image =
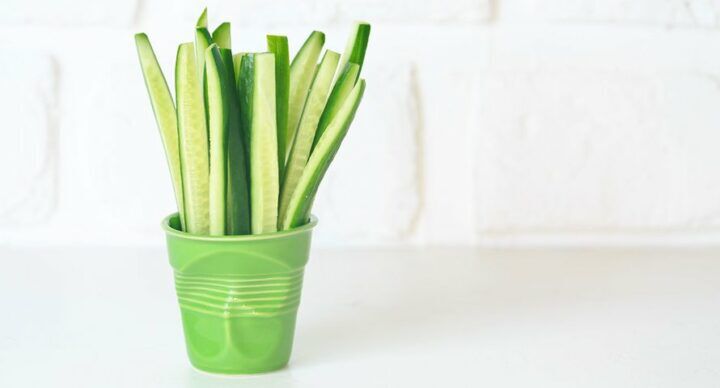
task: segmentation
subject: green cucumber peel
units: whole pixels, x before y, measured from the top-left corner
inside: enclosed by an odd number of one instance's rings
[[[353,63],[347,63],[344,69],[339,73],[340,75],[331,92],[326,105],[319,122],[313,143],[314,148],[327,127],[337,114],[347,97],[353,89],[360,71],[360,65]]]
[[[212,41],[217,44],[220,48],[227,49],[231,49],[231,25],[228,21],[221,24],[212,32],[211,37]]]
[[[203,10],[196,23],[196,27],[202,27],[207,28],[208,24],[207,13],[207,8],[206,6]]]
[[[243,76],[243,66],[247,67],[246,72],[251,71],[254,61],[253,56],[246,53],[233,54],[233,63],[235,75],[236,88],[238,99],[238,105],[240,112],[240,131],[242,143],[245,148],[245,157],[247,174],[246,178],[248,186],[248,195],[249,197],[250,173],[250,115],[245,112],[250,112],[252,99],[252,77]],[[243,65],[246,60],[248,62]]]
[[[135,35],[136,47],[145,83],[150,99],[152,108],[161,137],[171,177],[182,229],[185,229],[182,183],[182,173],[180,161],[178,138],[177,115],[173,98],[150,42],[146,34],[140,33]]]
[[[197,67],[194,47],[194,43],[183,43],[178,48],[175,73],[176,99],[180,163],[182,167],[182,179],[186,230],[191,234],[206,235],[209,231],[209,166],[208,143],[203,95],[200,85],[197,81]]]
[[[240,74],[242,59],[247,54],[243,53],[233,54],[233,64],[234,72],[236,83],[239,82],[240,78]]]
[[[362,69],[370,34],[371,28],[370,24],[363,22],[356,22],[348,39],[345,50],[340,60],[339,67],[340,69],[344,69],[347,63],[356,63],[359,67],[358,74],[358,78]],[[340,75],[337,74],[333,83],[338,81]]]
[[[235,74],[235,60],[230,49],[220,49],[221,54],[227,77],[225,86],[228,90],[228,130],[227,153],[227,168],[226,219],[226,234],[233,235],[250,234],[250,219],[249,184],[247,166],[247,153],[240,122],[241,116]]]
[[[318,188],[329,166],[337,152],[351,124],[362,98],[365,88],[365,80],[360,79],[357,83],[334,119],[327,128],[310,157],[291,199],[286,212],[280,223],[281,230],[287,230],[307,223]]]
[[[243,126],[249,139],[250,159],[249,157],[251,213],[251,228],[252,234],[270,233],[277,231],[277,220],[279,184],[277,149],[277,141],[275,81],[275,65],[274,54],[270,53],[247,54],[242,61],[239,86],[241,112],[244,117]]]
[[[288,120],[288,128],[285,140],[286,145],[292,144],[300,119],[302,112],[308,93],[309,88],[315,73],[318,59],[325,41],[325,37],[324,33],[317,31],[313,31],[293,59],[290,68],[290,78]],[[286,146],[286,155],[289,150]]]
[[[268,51],[275,55],[276,108],[277,122],[278,158],[279,176],[283,178],[286,161],[287,149],[286,139],[288,131],[288,117],[289,95],[290,75],[289,52],[288,40],[286,36],[268,35],[267,40]]]
[[[230,99],[229,93],[235,91],[228,88],[229,82],[225,66],[218,45],[214,43],[206,49],[205,58],[206,70],[208,127],[209,155],[209,234],[217,236],[225,234],[226,217],[227,143],[229,121]]]
[[[309,158],[320,118],[326,105],[331,85],[340,57],[339,53],[327,50],[324,55],[312,82],[289,156],[281,189],[279,215],[283,219],[291,198]]]

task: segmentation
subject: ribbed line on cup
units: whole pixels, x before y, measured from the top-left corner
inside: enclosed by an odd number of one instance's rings
[[[224,318],[245,317],[268,317],[280,315],[295,311],[299,305],[303,274],[303,270],[299,269],[288,273],[273,275],[193,275],[175,272],[175,283],[180,308]]]

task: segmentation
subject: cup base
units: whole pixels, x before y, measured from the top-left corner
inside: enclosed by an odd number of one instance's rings
[[[192,369],[198,373],[209,376],[221,378],[239,378],[255,376],[273,373],[287,368],[288,362],[278,366],[264,368],[248,369],[218,370],[212,367],[208,368],[191,363]]]

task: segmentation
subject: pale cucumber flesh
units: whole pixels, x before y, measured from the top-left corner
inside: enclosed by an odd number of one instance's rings
[[[175,80],[180,162],[182,166],[182,178],[186,229],[189,233],[201,235],[209,234],[209,171],[208,144],[203,96],[197,77],[197,67],[193,42],[179,45],[176,62],[176,75]]]
[[[197,76],[199,81],[199,85],[204,89],[205,83],[204,84],[205,58],[205,52],[209,46],[213,43],[212,38],[207,28],[203,27],[197,27],[195,33],[195,46],[196,66]]]
[[[313,149],[327,127],[334,118],[348,96],[354,87],[359,73],[360,68],[358,64],[352,63],[348,63],[344,69],[339,69],[340,76],[335,84],[320,118],[313,143]]]
[[[196,27],[203,27],[207,28],[208,23],[207,16],[207,8],[206,6],[203,10],[196,23]]]
[[[173,98],[149,40],[145,33],[135,34],[135,41],[145,83],[149,94],[154,115],[158,126],[169,167],[180,220],[181,228],[185,230],[185,220],[183,199],[182,176],[179,149],[177,115]]]
[[[211,36],[213,43],[216,43],[220,48],[227,49],[231,49],[231,24],[228,22],[224,22],[217,27],[212,33]]]
[[[307,39],[294,58],[290,67],[289,107],[288,114],[288,125],[285,140],[286,145],[292,144],[293,139],[304,107],[308,92],[311,83],[316,69],[316,65],[325,41],[325,35],[321,32],[317,31],[313,31]]]
[[[241,112],[244,107],[245,125],[249,133],[250,163],[251,234],[271,233],[277,230],[277,220],[279,179],[278,172],[276,115],[275,74],[274,54],[270,53],[249,54],[242,60],[241,79]]]
[[[327,50],[320,64],[313,81],[308,95],[288,159],[281,190],[279,216],[283,218],[289,204],[290,199],[298,183],[310,155],[316,132],[321,115],[326,105],[332,81],[340,58],[340,54]]]
[[[281,230],[287,230],[307,223],[311,208],[320,183],[339,148],[350,126],[362,98],[366,83],[362,79],[358,81],[343,105],[318,142],[304,169],[297,186],[292,196],[285,215],[280,222]]]

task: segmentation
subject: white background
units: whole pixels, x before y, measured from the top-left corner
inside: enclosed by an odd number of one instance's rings
[[[688,244],[718,241],[720,215],[720,2],[713,0],[618,0],[596,1],[478,0],[222,1],[208,1],[210,24],[231,21],[235,50],[264,50],[264,33],[289,34],[293,53],[313,28],[327,32],[327,47],[342,51],[352,22],[362,18],[373,25],[364,74],[369,86],[356,121],[321,189],[314,212],[320,217],[316,246],[552,244]],[[132,34],[147,31],[170,81],[177,43],[192,39],[194,21],[203,6],[195,1],[137,0],[108,2],[83,0],[45,1],[4,0],[0,20],[0,243],[21,245],[74,244],[162,245],[159,220],[174,209],[171,187],[160,142],[136,58]]]

